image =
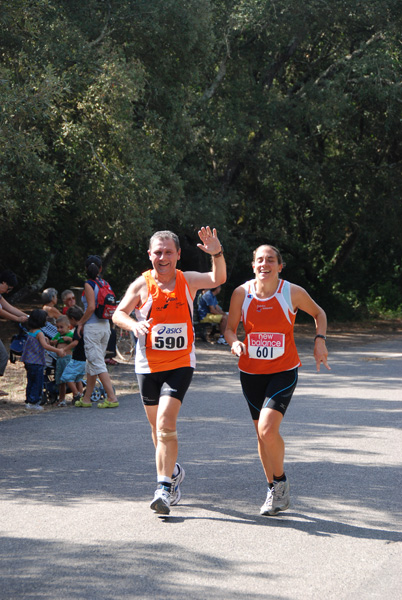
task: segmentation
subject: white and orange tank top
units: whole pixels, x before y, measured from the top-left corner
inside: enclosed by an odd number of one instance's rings
[[[247,354],[240,356],[238,366],[241,371],[252,374],[269,374],[293,369],[301,365],[295,344],[293,331],[296,315],[291,304],[291,284],[284,280],[280,280],[277,290],[272,297],[265,299],[258,299],[255,292],[255,279],[247,282],[242,286],[245,290],[245,295],[242,307],[242,320],[246,335],[244,342],[247,349]]]
[[[143,273],[148,289],[148,296],[144,303],[135,309],[135,315],[138,321],[153,319],[147,335],[139,336],[136,347],[135,364],[135,372],[140,373],[150,373],[176,369],[183,367],[195,367],[195,356],[194,333],[192,320],[193,312],[193,300],[187,283],[182,271],[176,269],[176,281],[174,290],[167,293],[161,290],[149,270]]]

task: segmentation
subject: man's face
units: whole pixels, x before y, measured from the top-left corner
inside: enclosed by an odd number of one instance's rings
[[[177,262],[180,258],[180,250],[177,251],[174,241],[171,239],[158,239],[157,237],[154,241],[148,253],[154,269],[160,275],[165,275],[172,274],[176,268]]]

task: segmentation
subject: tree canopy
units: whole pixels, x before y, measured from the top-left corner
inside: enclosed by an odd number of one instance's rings
[[[262,242],[279,246],[287,264],[284,276],[308,289],[330,315],[346,317],[368,307],[384,310],[401,308],[401,274],[402,52],[400,41],[402,14],[398,0],[308,0],[302,3],[291,0],[152,0],[15,0],[0,7],[0,267],[13,269],[25,286],[45,275],[48,285],[63,288],[82,284],[85,255],[96,252],[104,257],[110,282],[120,293],[148,264],[146,252],[149,236],[159,229],[173,229],[182,240],[182,269],[208,269],[208,259],[195,248],[200,225],[215,226],[224,245],[229,275],[225,299],[234,287],[251,276],[252,250]]]

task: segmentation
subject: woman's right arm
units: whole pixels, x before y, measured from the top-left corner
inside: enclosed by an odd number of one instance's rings
[[[20,322],[25,322],[29,316],[25,314],[25,313],[13,306],[1,296],[1,307],[8,313],[16,317],[20,317],[18,319],[14,319],[10,317],[4,316],[4,318],[6,318],[10,320],[14,320]]]
[[[79,335],[80,335],[85,324],[90,318],[93,314],[95,310],[96,305],[95,298],[95,294],[94,290],[90,284],[86,282],[84,285],[84,292],[87,303],[87,307],[83,315],[77,325],[77,330]]]
[[[17,315],[8,311],[3,308],[0,308],[0,318],[3,318],[12,321],[20,323],[23,323],[27,321],[28,317],[22,313],[22,315]],[[4,304],[4,301],[1,302]]]
[[[237,338],[237,331],[241,316],[241,312],[245,294],[244,288],[240,286],[241,287],[236,288],[232,295],[229,311],[228,320],[225,332],[225,338],[227,342],[231,347],[231,353],[239,357],[243,354],[246,354],[246,345]]]

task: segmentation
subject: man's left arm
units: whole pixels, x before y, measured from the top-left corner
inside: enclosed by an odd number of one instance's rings
[[[189,285],[192,296],[194,297],[197,291],[204,288],[214,288],[225,283],[227,275],[226,270],[226,264],[221,244],[217,236],[216,228],[211,231],[210,227],[203,228],[202,227],[198,233],[202,243],[196,245],[204,252],[211,255],[212,263],[211,271],[207,273],[202,273],[195,271],[189,271],[184,274]]]

